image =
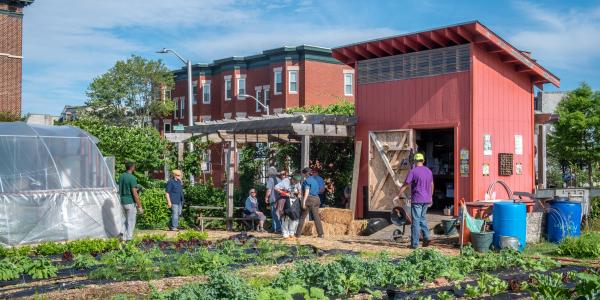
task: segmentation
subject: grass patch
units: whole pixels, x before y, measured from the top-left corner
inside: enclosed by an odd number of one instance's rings
[[[557,244],[544,241],[539,243],[533,244],[528,244],[523,252],[524,255],[533,256],[541,255],[550,256],[557,255],[557,251],[559,247],[559,245]]]

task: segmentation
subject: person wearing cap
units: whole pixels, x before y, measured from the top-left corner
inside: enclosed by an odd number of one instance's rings
[[[169,225],[169,230],[174,231],[178,229],[179,222],[179,218],[181,215],[184,202],[183,184],[182,181],[183,176],[180,170],[175,169],[171,173],[171,177],[168,181],[165,188],[166,193],[165,194],[167,202],[167,206],[171,209],[171,221]]]
[[[266,183],[266,187],[265,202],[269,206],[271,210],[272,224],[272,233],[281,233],[281,221],[277,213],[277,201],[279,197],[278,193],[275,190],[275,186],[281,181],[279,173],[276,168],[271,166],[268,170],[267,174],[268,178]]]
[[[421,153],[415,153],[414,158],[416,163],[415,167],[410,170],[403,185],[400,190],[399,197],[403,197],[405,191],[410,185],[411,191],[411,213],[412,217],[411,232],[411,248],[415,249],[419,247],[420,232],[423,236],[423,247],[427,247],[430,242],[430,237],[428,224],[426,215],[427,209],[431,206],[434,187],[432,171],[424,165],[424,155]]]
[[[320,219],[319,210],[320,204],[320,200],[318,196],[319,190],[319,186],[315,179],[310,176],[311,171],[309,167],[302,170],[302,177],[304,177],[304,181],[302,184],[302,189],[301,206],[302,210],[299,223],[296,232],[296,236],[297,238],[301,236],[302,231],[305,220],[310,211],[312,214],[314,219],[314,223],[317,229],[318,237],[323,238],[323,227]]]
[[[249,191],[249,195],[245,202],[244,211],[244,216],[247,217],[256,218],[259,220],[259,224],[257,230],[261,232],[264,231],[264,224],[266,217],[263,213],[258,210],[258,201],[256,197],[256,191],[254,188]]]

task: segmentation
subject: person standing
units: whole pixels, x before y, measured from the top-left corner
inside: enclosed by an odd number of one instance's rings
[[[255,218],[259,220],[259,225],[257,231],[261,232],[264,231],[264,223],[267,217],[263,213],[258,210],[258,201],[256,197],[256,191],[254,188],[249,191],[249,195],[245,202],[244,213],[245,217]]]
[[[184,198],[182,178],[182,172],[176,169],[172,171],[172,175],[167,183],[165,188],[166,192],[165,194],[167,202],[167,206],[171,209],[171,222],[169,225],[169,230],[174,231],[178,230],[179,218],[182,213],[182,210],[184,202]]]
[[[311,173],[312,175],[311,177],[317,182],[319,190],[318,191],[318,196],[320,200],[320,207],[322,207],[326,203],[326,199],[325,195],[326,187],[324,179],[319,175],[319,169],[317,168],[313,168]]]
[[[265,202],[269,206],[271,210],[272,224],[272,233],[281,233],[281,222],[277,213],[277,205],[278,195],[276,191],[275,192],[275,187],[280,181],[279,175],[275,167],[269,167],[267,174],[268,176],[266,187]]]
[[[399,194],[401,198],[410,184],[411,190],[411,214],[412,218],[411,231],[411,248],[416,249],[418,245],[421,231],[423,236],[423,247],[429,246],[430,240],[429,230],[426,213],[428,208],[431,206],[434,187],[432,171],[424,165],[424,155],[420,153],[416,153],[414,159],[416,162],[416,166],[410,170],[406,178],[405,183],[401,188]]]
[[[284,239],[293,239],[297,229],[301,211],[300,206],[300,197],[299,197],[301,189],[300,181],[302,180],[302,176],[298,173],[290,178],[285,178],[275,186],[275,190],[281,195],[282,199],[279,203],[284,202],[280,205],[278,205],[278,212],[281,218],[282,226],[282,234]]]
[[[296,232],[296,237],[300,237],[301,235],[305,220],[310,211],[313,216],[318,235],[318,237],[323,238],[323,229],[319,214],[320,200],[318,196],[319,190],[319,186],[313,177],[310,176],[311,168],[306,168],[302,170],[302,177],[304,177],[304,181],[302,184],[302,198],[301,206],[302,210],[299,223]]]
[[[137,213],[143,214],[144,212],[138,193],[137,180],[133,173],[135,170],[135,164],[130,161],[125,162],[126,171],[119,176],[119,190],[121,203],[126,216],[125,223],[125,231],[121,240],[127,241],[132,240],[137,216]]]

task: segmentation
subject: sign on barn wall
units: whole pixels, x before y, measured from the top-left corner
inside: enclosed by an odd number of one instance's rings
[[[393,203],[394,197],[398,196],[399,189],[411,168],[411,155],[415,147],[415,138],[414,131],[410,129],[369,132],[369,151],[368,156],[369,162],[368,166],[369,178],[369,192],[368,203],[369,211],[382,211],[389,212],[395,206],[401,205],[404,203]]]

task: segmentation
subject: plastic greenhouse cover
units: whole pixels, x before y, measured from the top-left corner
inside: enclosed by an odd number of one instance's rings
[[[114,179],[103,157],[95,144],[95,139],[86,132],[71,126],[56,126],[30,125],[20,122],[0,124],[0,243],[10,245],[50,241],[68,240],[86,237],[96,237],[113,236],[121,232],[123,221],[123,214],[117,193]]]

